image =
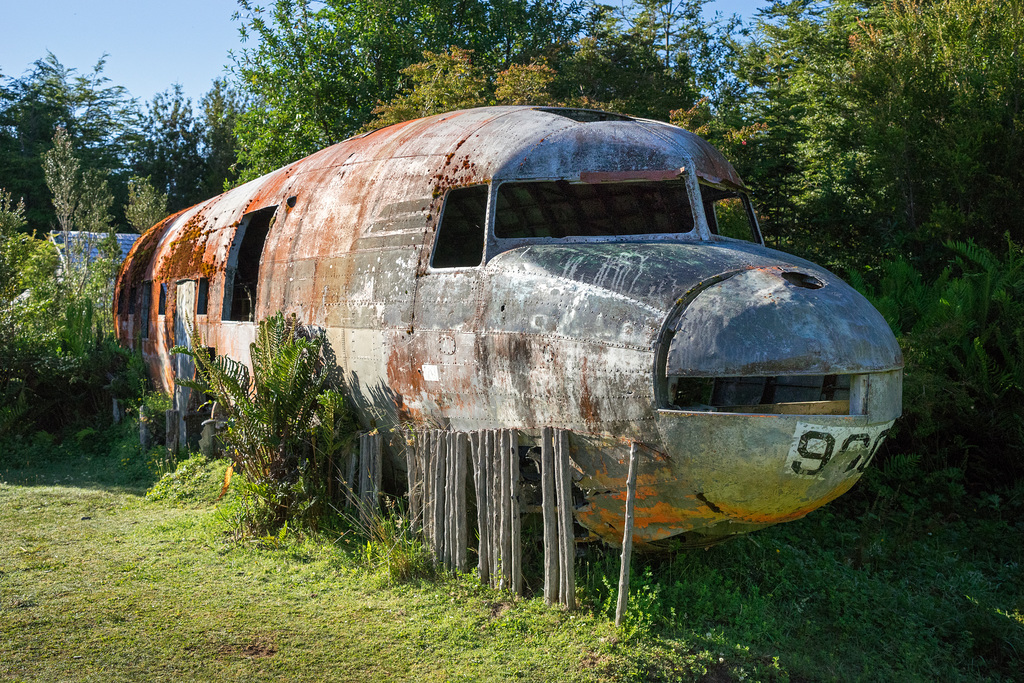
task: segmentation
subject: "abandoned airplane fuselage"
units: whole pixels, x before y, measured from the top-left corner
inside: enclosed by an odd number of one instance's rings
[[[765,247],[741,180],[728,162],[703,139],[668,124],[580,110],[495,106],[405,122],[345,141],[166,219],[138,241],[120,272],[115,310],[121,340],[139,345],[166,389],[172,388],[176,368],[168,349],[186,339],[189,318],[215,352],[248,362],[255,321],[280,310],[325,331],[353,405],[365,426],[519,430],[526,444],[546,426],[568,429],[577,495],[576,520],[599,538],[621,542],[629,443],[642,444],[633,539],[639,546],[696,545],[802,516],[843,493],[858,479],[901,410],[901,352],[885,321],[865,299],[833,274],[809,262]]]

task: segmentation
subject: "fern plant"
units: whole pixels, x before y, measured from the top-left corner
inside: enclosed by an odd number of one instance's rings
[[[968,471],[975,483],[1000,484],[1008,478],[1024,478],[1024,415],[1019,407],[1024,403],[1024,251],[1009,239],[1006,255],[998,255],[971,242],[947,242],[951,264],[932,282],[926,282],[910,262],[901,259],[885,265],[877,292],[862,287],[897,333],[906,358],[903,420],[896,440],[905,452],[928,452],[930,470],[956,466]]]
[[[289,317],[279,313],[259,323],[255,340],[250,346],[252,369],[226,356],[212,356],[197,334],[193,348],[173,347],[172,353],[185,353],[196,361],[196,379],[178,379],[178,383],[211,397],[226,422],[222,440],[233,461],[233,470],[242,476],[243,522],[251,533],[262,536],[290,523],[315,530],[330,508],[328,482],[337,469],[333,459],[350,441],[354,428],[340,393],[326,387],[328,369],[324,365],[325,333],[300,327],[294,315]]]

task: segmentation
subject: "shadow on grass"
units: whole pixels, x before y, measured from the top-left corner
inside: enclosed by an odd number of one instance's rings
[[[162,446],[143,449],[139,443],[137,423],[127,422],[103,430],[83,429],[60,440],[44,432],[29,436],[10,436],[0,440],[0,483],[13,486],[61,486],[102,490],[126,495],[141,496],[166,472],[173,471],[178,460],[188,457],[172,458]]]

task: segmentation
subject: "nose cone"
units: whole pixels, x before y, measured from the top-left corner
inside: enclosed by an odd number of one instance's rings
[[[865,373],[891,370],[902,366],[902,351],[884,319],[862,295],[827,271],[797,267],[773,266],[737,271],[683,299],[669,326],[674,332],[665,362],[668,376],[760,376],[810,374],[819,375]]]
[[[657,422],[676,482],[666,481],[656,494],[670,505],[680,520],[693,518],[692,529],[700,538],[713,539],[758,527],[798,518],[849,490],[869,464],[901,411],[901,351],[885,320],[864,297],[829,272],[807,265],[772,265],[729,271],[690,290],[669,316],[661,343],[664,361],[662,380],[688,377],[713,382],[710,398],[659,408]],[[750,385],[758,389],[750,401],[730,401],[729,390]],[[778,386],[801,398],[778,398],[768,387]],[[647,535],[657,539],[654,528]]]

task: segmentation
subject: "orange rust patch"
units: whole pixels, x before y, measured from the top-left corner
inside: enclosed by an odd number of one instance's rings
[[[184,210],[169,216],[152,227],[137,240],[130,251],[121,269],[121,273],[118,278],[118,284],[128,283],[137,285],[143,279],[155,253],[157,246],[171,224]]]
[[[171,242],[161,261],[159,278],[166,281],[188,277],[200,277],[212,278],[216,270],[213,264],[204,260],[208,240],[213,231],[207,224],[204,210],[200,210],[190,218],[180,229],[177,235]]]
[[[653,524],[672,524],[682,529],[687,528],[694,528],[698,524],[680,524],[684,520],[701,520],[702,524],[707,520],[716,520],[718,516],[703,510],[690,510],[674,506],[661,500],[650,507],[636,506],[634,525],[641,529]]]

